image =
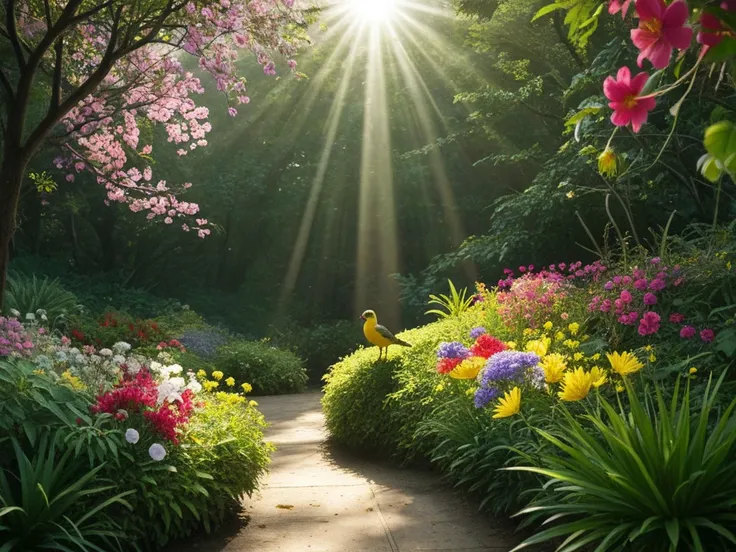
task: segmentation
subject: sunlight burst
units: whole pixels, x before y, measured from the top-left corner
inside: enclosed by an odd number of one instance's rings
[[[353,15],[357,19],[362,22],[369,23],[380,23],[389,22],[394,19],[398,11],[398,0],[346,0]]]

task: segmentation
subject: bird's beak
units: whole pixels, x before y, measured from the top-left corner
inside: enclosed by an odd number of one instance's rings
[[[362,315],[358,318],[361,320],[365,321],[367,319]]]

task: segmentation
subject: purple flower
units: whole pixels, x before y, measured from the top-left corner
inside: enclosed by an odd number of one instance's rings
[[[486,299],[485,298],[482,293],[481,295],[480,293],[473,296],[472,304],[476,304],[484,301]]]
[[[622,280],[622,283],[625,285],[630,285],[632,281],[631,277],[629,276],[624,276]]]
[[[613,278],[613,282],[617,285],[620,285],[622,282],[622,277],[617,275]]]
[[[655,333],[659,331],[660,324],[661,318],[658,314],[652,311],[650,311],[645,313],[641,319],[639,324],[638,333],[642,336],[650,335]]]
[[[481,387],[476,390],[474,397],[474,403],[476,408],[482,408],[486,407],[489,403],[500,395],[499,391],[494,387]]]
[[[614,288],[614,284],[612,281],[608,281],[604,286],[604,289],[609,291],[613,289]]]
[[[634,284],[635,289],[642,291],[646,290],[648,286],[648,282],[646,278],[640,278],[635,281]]]
[[[483,327],[476,327],[470,330],[470,336],[472,339],[476,339],[482,335],[486,334],[487,330]]]
[[[655,291],[659,291],[663,290],[666,286],[666,284],[664,280],[659,278],[655,278],[649,285],[649,289]]]
[[[611,303],[610,299],[606,299],[601,303],[600,310],[602,312],[609,312],[611,308]]]
[[[696,332],[696,330],[693,326],[687,325],[680,330],[680,337],[684,339],[690,339],[695,336]]]
[[[649,306],[654,305],[657,303],[657,299],[656,295],[650,292],[649,292],[645,294],[643,298],[644,304]]]
[[[712,342],[715,337],[715,332],[711,329],[703,329],[700,333],[701,340],[704,342],[708,343]]]
[[[461,343],[459,342],[444,342],[439,345],[437,353],[438,358],[454,358],[464,359],[468,358],[471,354],[470,350]]]
[[[655,257],[651,259],[650,262],[653,265],[658,265],[661,261],[660,257]]]
[[[507,351],[502,351],[492,356],[487,362],[480,375],[480,382],[483,387],[487,386],[492,382],[507,380],[515,381],[520,383],[523,382],[528,370],[538,365],[539,361],[539,356],[531,352]]]
[[[622,290],[620,294],[620,298],[622,302],[627,304],[631,302],[632,301],[632,297],[631,293],[627,290]]]

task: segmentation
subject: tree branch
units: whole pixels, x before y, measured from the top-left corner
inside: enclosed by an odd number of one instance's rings
[[[63,35],[56,42],[54,49],[55,51],[55,61],[53,73],[50,103],[48,112],[49,114],[58,109],[61,99],[62,72],[63,54]]]
[[[0,82],[5,90],[8,96],[11,103],[14,101],[15,97],[13,89],[9,80],[4,71],[0,68]]]
[[[15,17],[16,0],[5,0],[6,28],[9,40],[12,46],[17,62],[19,68],[24,69],[26,62],[22,50],[19,37],[17,31],[17,23]]]

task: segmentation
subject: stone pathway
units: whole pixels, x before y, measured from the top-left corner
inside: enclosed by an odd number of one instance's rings
[[[325,444],[326,434],[320,403],[320,393],[311,393],[257,399],[261,410],[271,424],[267,436],[278,448],[273,457],[270,476],[258,495],[246,501],[246,513],[250,519],[248,525],[233,528],[210,539],[190,544],[185,551],[228,552],[398,552],[419,551],[508,552],[519,541],[502,522],[479,514],[474,507],[440,482],[437,475],[379,465],[350,455],[329,450]]]

